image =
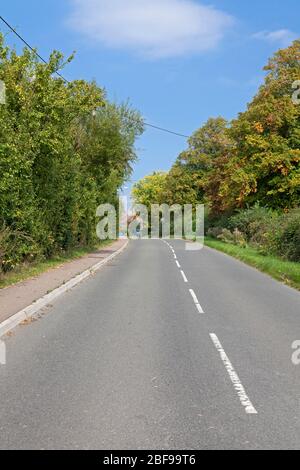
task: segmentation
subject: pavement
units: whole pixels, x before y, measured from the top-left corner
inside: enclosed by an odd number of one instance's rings
[[[66,283],[75,277],[111,255],[123,246],[125,240],[118,240],[108,246],[90,253],[72,261],[62,263],[55,268],[50,269],[36,277],[33,277],[17,284],[0,290],[0,324],[45,295]]]
[[[300,445],[300,367],[292,363],[292,343],[300,338],[300,293],[226,255],[207,248],[200,251],[186,251],[184,241],[139,240],[131,242],[126,250],[92,277],[60,297],[37,321],[17,328],[12,336],[5,339],[8,363],[0,368],[0,449],[157,449],[161,450],[228,449],[298,449]]]

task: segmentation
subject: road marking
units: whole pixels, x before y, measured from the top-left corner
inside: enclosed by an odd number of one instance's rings
[[[0,365],[6,365],[6,344],[2,341],[0,339]]]
[[[233,366],[225,352],[218,338],[215,334],[210,334],[211,339],[220,355],[221,359],[222,360],[232,382],[240,400],[247,414],[258,414],[256,409],[254,407],[246,393],[246,392],[238,376],[233,367]]]
[[[197,309],[200,314],[204,314],[205,313],[202,308],[200,304],[195,304]]]
[[[198,302],[199,304],[198,299],[195,293],[191,288],[190,291],[190,292],[194,301],[197,305]]]
[[[174,252],[174,259],[177,260],[177,256]]]
[[[180,268],[181,268],[181,266],[178,261],[177,259],[176,261],[177,267]]]
[[[181,273],[185,283],[189,283],[188,282],[187,278],[183,270],[181,270]]]
[[[194,301],[196,307],[199,313],[203,314],[205,313],[202,308],[195,293],[192,289],[190,289],[190,293]]]

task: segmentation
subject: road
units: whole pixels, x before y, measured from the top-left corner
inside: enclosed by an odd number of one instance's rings
[[[300,337],[300,293],[225,255],[207,248],[198,252],[186,251],[184,241],[131,241],[126,251],[91,278],[58,299],[38,320],[17,329],[11,337],[6,339],[8,365],[0,367],[0,449],[261,449],[300,448],[300,367],[292,364],[292,343]]]

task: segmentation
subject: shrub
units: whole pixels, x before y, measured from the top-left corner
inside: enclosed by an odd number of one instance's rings
[[[31,262],[42,256],[42,250],[32,238],[24,233],[17,230],[12,230],[11,228],[3,226],[0,230],[0,274],[15,268],[22,263],[27,262]]]
[[[230,216],[232,215],[232,212],[219,215],[212,214],[208,211],[206,209],[205,216],[205,230],[207,235],[210,230],[212,230],[221,231],[217,234],[221,233],[222,229],[225,228],[230,228],[229,225]]]
[[[247,246],[247,242],[243,234],[237,229],[235,229],[232,233],[231,231],[227,229],[223,229],[222,232],[217,238],[224,242],[229,243],[240,246],[241,247],[245,247]]]
[[[237,229],[244,234],[245,237],[248,242],[263,246],[267,243],[268,235],[269,232],[272,228],[278,216],[277,212],[264,207],[260,207],[258,204],[252,207],[244,210],[240,210],[236,215],[232,216],[229,220],[229,228],[232,230]]]
[[[96,209],[102,202],[117,205],[119,189],[132,173],[132,164],[136,159],[135,140],[143,131],[143,121],[139,114],[127,104],[117,105],[109,102],[104,91],[93,82],[78,80],[68,83],[53,75],[72,59],[65,61],[59,52],[52,52],[48,63],[40,64],[35,53],[26,49],[19,55],[4,44],[4,39],[0,32],[0,80],[5,81],[6,93],[6,105],[0,105],[0,272],[11,270],[23,262],[27,263],[39,257],[49,258],[57,253],[66,252],[78,246],[97,244],[96,231]]]
[[[224,242],[242,246],[249,244],[259,249],[262,253],[275,255],[287,260],[292,261],[300,262],[300,209],[294,209],[287,213],[281,213],[256,205],[245,210],[241,210],[236,214],[228,219],[227,228],[223,228],[219,226],[209,228],[207,234]]]
[[[285,259],[292,261],[300,262],[300,209],[296,209],[286,214],[284,214],[279,218],[277,226],[271,236],[272,248],[275,254],[280,256]]]
[[[210,237],[214,238],[218,238],[222,233],[224,229],[221,227],[212,227],[207,230],[207,235]]]

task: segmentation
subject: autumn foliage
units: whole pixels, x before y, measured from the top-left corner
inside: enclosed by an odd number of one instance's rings
[[[188,142],[188,148],[178,158],[165,179],[164,193],[166,202],[170,204],[205,203],[209,210],[209,219],[214,221],[213,225],[226,225],[226,221],[235,214],[252,207],[266,207],[266,212],[273,211],[280,213],[284,219],[278,219],[276,224],[286,227],[284,237],[292,239],[291,244],[300,243],[300,224],[297,209],[300,203],[300,107],[292,99],[294,82],[300,79],[300,41],[295,41],[290,47],[278,51],[269,61],[265,68],[266,74],[265,80],[245,112],[239,114],[233,121],[229,122],[220,117],[210,119],[192,135]],[[294,253],[293,259],[300,260],[299,249],[289,247],[289,253]],[[276,247],[279,247],[280,230],[276,230],[278,238]],[[282,254],[284,250],[282,247],[277,250]]]

